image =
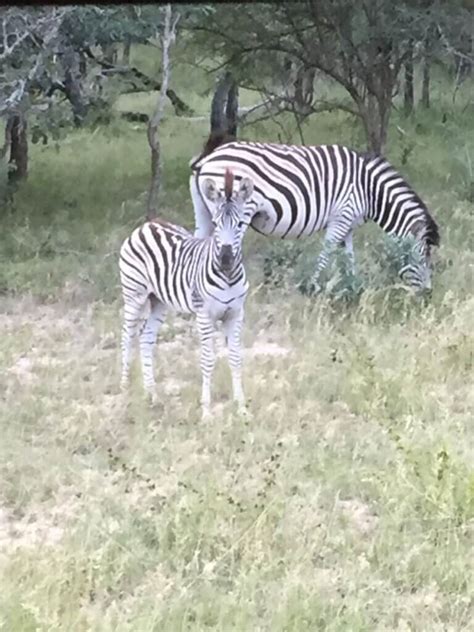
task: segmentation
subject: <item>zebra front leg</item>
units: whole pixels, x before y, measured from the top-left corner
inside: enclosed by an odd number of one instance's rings
[[[240,310],[225,320],[223,324],[223,328],[228,352],[228,359],[231,372],[232,381],[233,397],[237,404],[240,413],[246,413],[245,398],[242,385],[242,355],[241,334],[244,312],[242,307]]]
[[[343,242],[347,256],[349,260],[349,263],[352,275],[354,276],[356,271],[355,266],[355,258],[353,244],[353,235],[351,230]]]
[[[198,312],[197,317],[197,322],[200,339],[201,348],[200,355],[200,363],[202,375],[202,393],[201,397],[202,411],[202,417],[204,421],[210,417],[211,393],[211,380],[215,362],[214,337],[215,327],[213,322],[209,316],[203,312]]]
[[[316,262],[315,270],[311,279],[311,284],[314,292],[319,293],[322,289],[320,282],[321,273],[325,270],[334,252],[337,247],[337,242],[333,242],[325,240],[322,252],[320,254]]]
[[[319,292],[322,288],[320,282],[321,273],[327,268],[328,264],[339,244],[344,243],[347,252],[351,251],[353,256],[352,234],[350,222],[340,221],[329,226],[326,232],[323,248],[316,262],[315,270],[311,280],[315,292]]]
[[[147,296],[135,297],[131,300],[127,301],[127,297],[124,297],[124,311],[121,346],[122,350],[122,368],[120,386],[123,391],[127,389],[129,381],[131,354],[132,356],[132,347],[147,299]]]
[[[150,296],[150,313],[140,333],[140,351],[143,381],[145,391],[153,404],[157,404],[157,399],[156,386],[154,377],[153,352],[160,327],[163,324],[166,312],[166,307],[153,296]]]

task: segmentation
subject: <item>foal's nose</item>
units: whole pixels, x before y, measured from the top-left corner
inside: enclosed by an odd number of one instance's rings
[[[225,271],[231,268],[234,259],[232,251],[232,245],[222,245],[219,256],[221,266]]]

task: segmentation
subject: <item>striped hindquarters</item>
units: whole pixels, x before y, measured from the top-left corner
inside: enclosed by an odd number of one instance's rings
[[[325,228],[331,216],[346,204],[350,195],[358,196],[358,209],[362,212],[365,208],[362,186],[363,159],[358,152],[339,145],[326,145],[310,147],[257,143],[231,142],[216,149],[209,155],[196,162],[196,176],[199,184],[207,177],[222,178],[226,167],[230,166],[234,171],[237,179],[250,176],[254,183],[254,199],[258,208],[267,211],[264,221],[257,216],[251,226],[263,234],[284,238],[295,238],[311,234]]]

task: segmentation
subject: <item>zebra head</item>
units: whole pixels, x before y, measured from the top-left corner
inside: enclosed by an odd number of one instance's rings
[[[233,192],[233,173],[227,168],[225,175],[225,182],[224,191],[219,190],[214,180],[209,178],[204,181],[203,190],[205,197],[214,204],[213,220],[214,230],[212,237],[216,250],[217,260],[223,271],[228,272],[232,270],[236,262],[240,260],[240,256],[243,237],[251,220],[251,212],[245,210],[246,204],[253,194],[253,181],[249,178],[242,178],[237,192]]]
[[[398,272],[403,282],[415,289],[417,291],[431,291],[432,285],[431,283],[432,269],[430,254],[421,242],[415,242],[410,251],[404,258],[404,264]]]
[[[408,237],[411,241],[409,251],[405,255],[404,264],[399,272],[401,279],[417,291],[426,291],[430,292],[432,288],[432,268],[433,270],[431,255],[432,246],[438,246],[440,240],[438,227],[436,223],[429,213],[425,212],[423,219],[423,224],[421,228],[416,231],[416,223],[412,234]]]

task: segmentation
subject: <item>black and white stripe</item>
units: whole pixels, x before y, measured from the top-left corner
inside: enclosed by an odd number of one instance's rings
[[[241,380],[241,345],[240,338],[248,284],[242,259],[242,239],[252,217],[245,207],[253,192],[252,180],[242,179],[237,194],[232,191],[233,180],[230,171],[226,177],[226,187],[223,194],[212,180],[208,179],[203,186],[203,193],[207,201],[213,205],[215,212],[212,236],[198,239],[181,227],[158,221],[150,221],[138,228],[123,243],[120,253],[120,272],[124,305],[124,317],[122,341],[122,388],[128,384],[132,343],[147,305],[151,309],[139,334],[140,350],[144,385],[152,400],[156,402],[155,383],[153,368],[153,349],[160,326],[170,308],[180,312],[196,314],[201,343],[202,394],[203,416],[209,415],[211,397],[210,392],[212,371],[215,363],[214,334],[217,322],[222,321],[228,349],[234,396],[240,408],[244,409],[244,397]]]
[[[206,177],[222,178],[225,167],[230,165],[236,178],[249,177],[254,181],[254,195],[249,205],[253,214],[251,226],[262,234],[282,238],[298,238],[311,235],[320,230],[326,230],[323,249],[316,263],[313,281],[317,285],[319,275],[326,266],[333,251],[339,245],[344,245],[354,265],[352,234],[355,227],[371,219],[389,234],[401,237],[413,235],[415,256],[400,272],[410,284],[419,288],[429,288],[431,283],[430,249],[439,243],[438,227],[422,201],[403,178],[383,157],[364,154],[341,145],[300,146],[234,141],[221,143],[210,140],[202,155],[193,161],[190,185],[195,214],[197,236],[203,236],[210,233],[212,212],[202,195],[202,181]]]

